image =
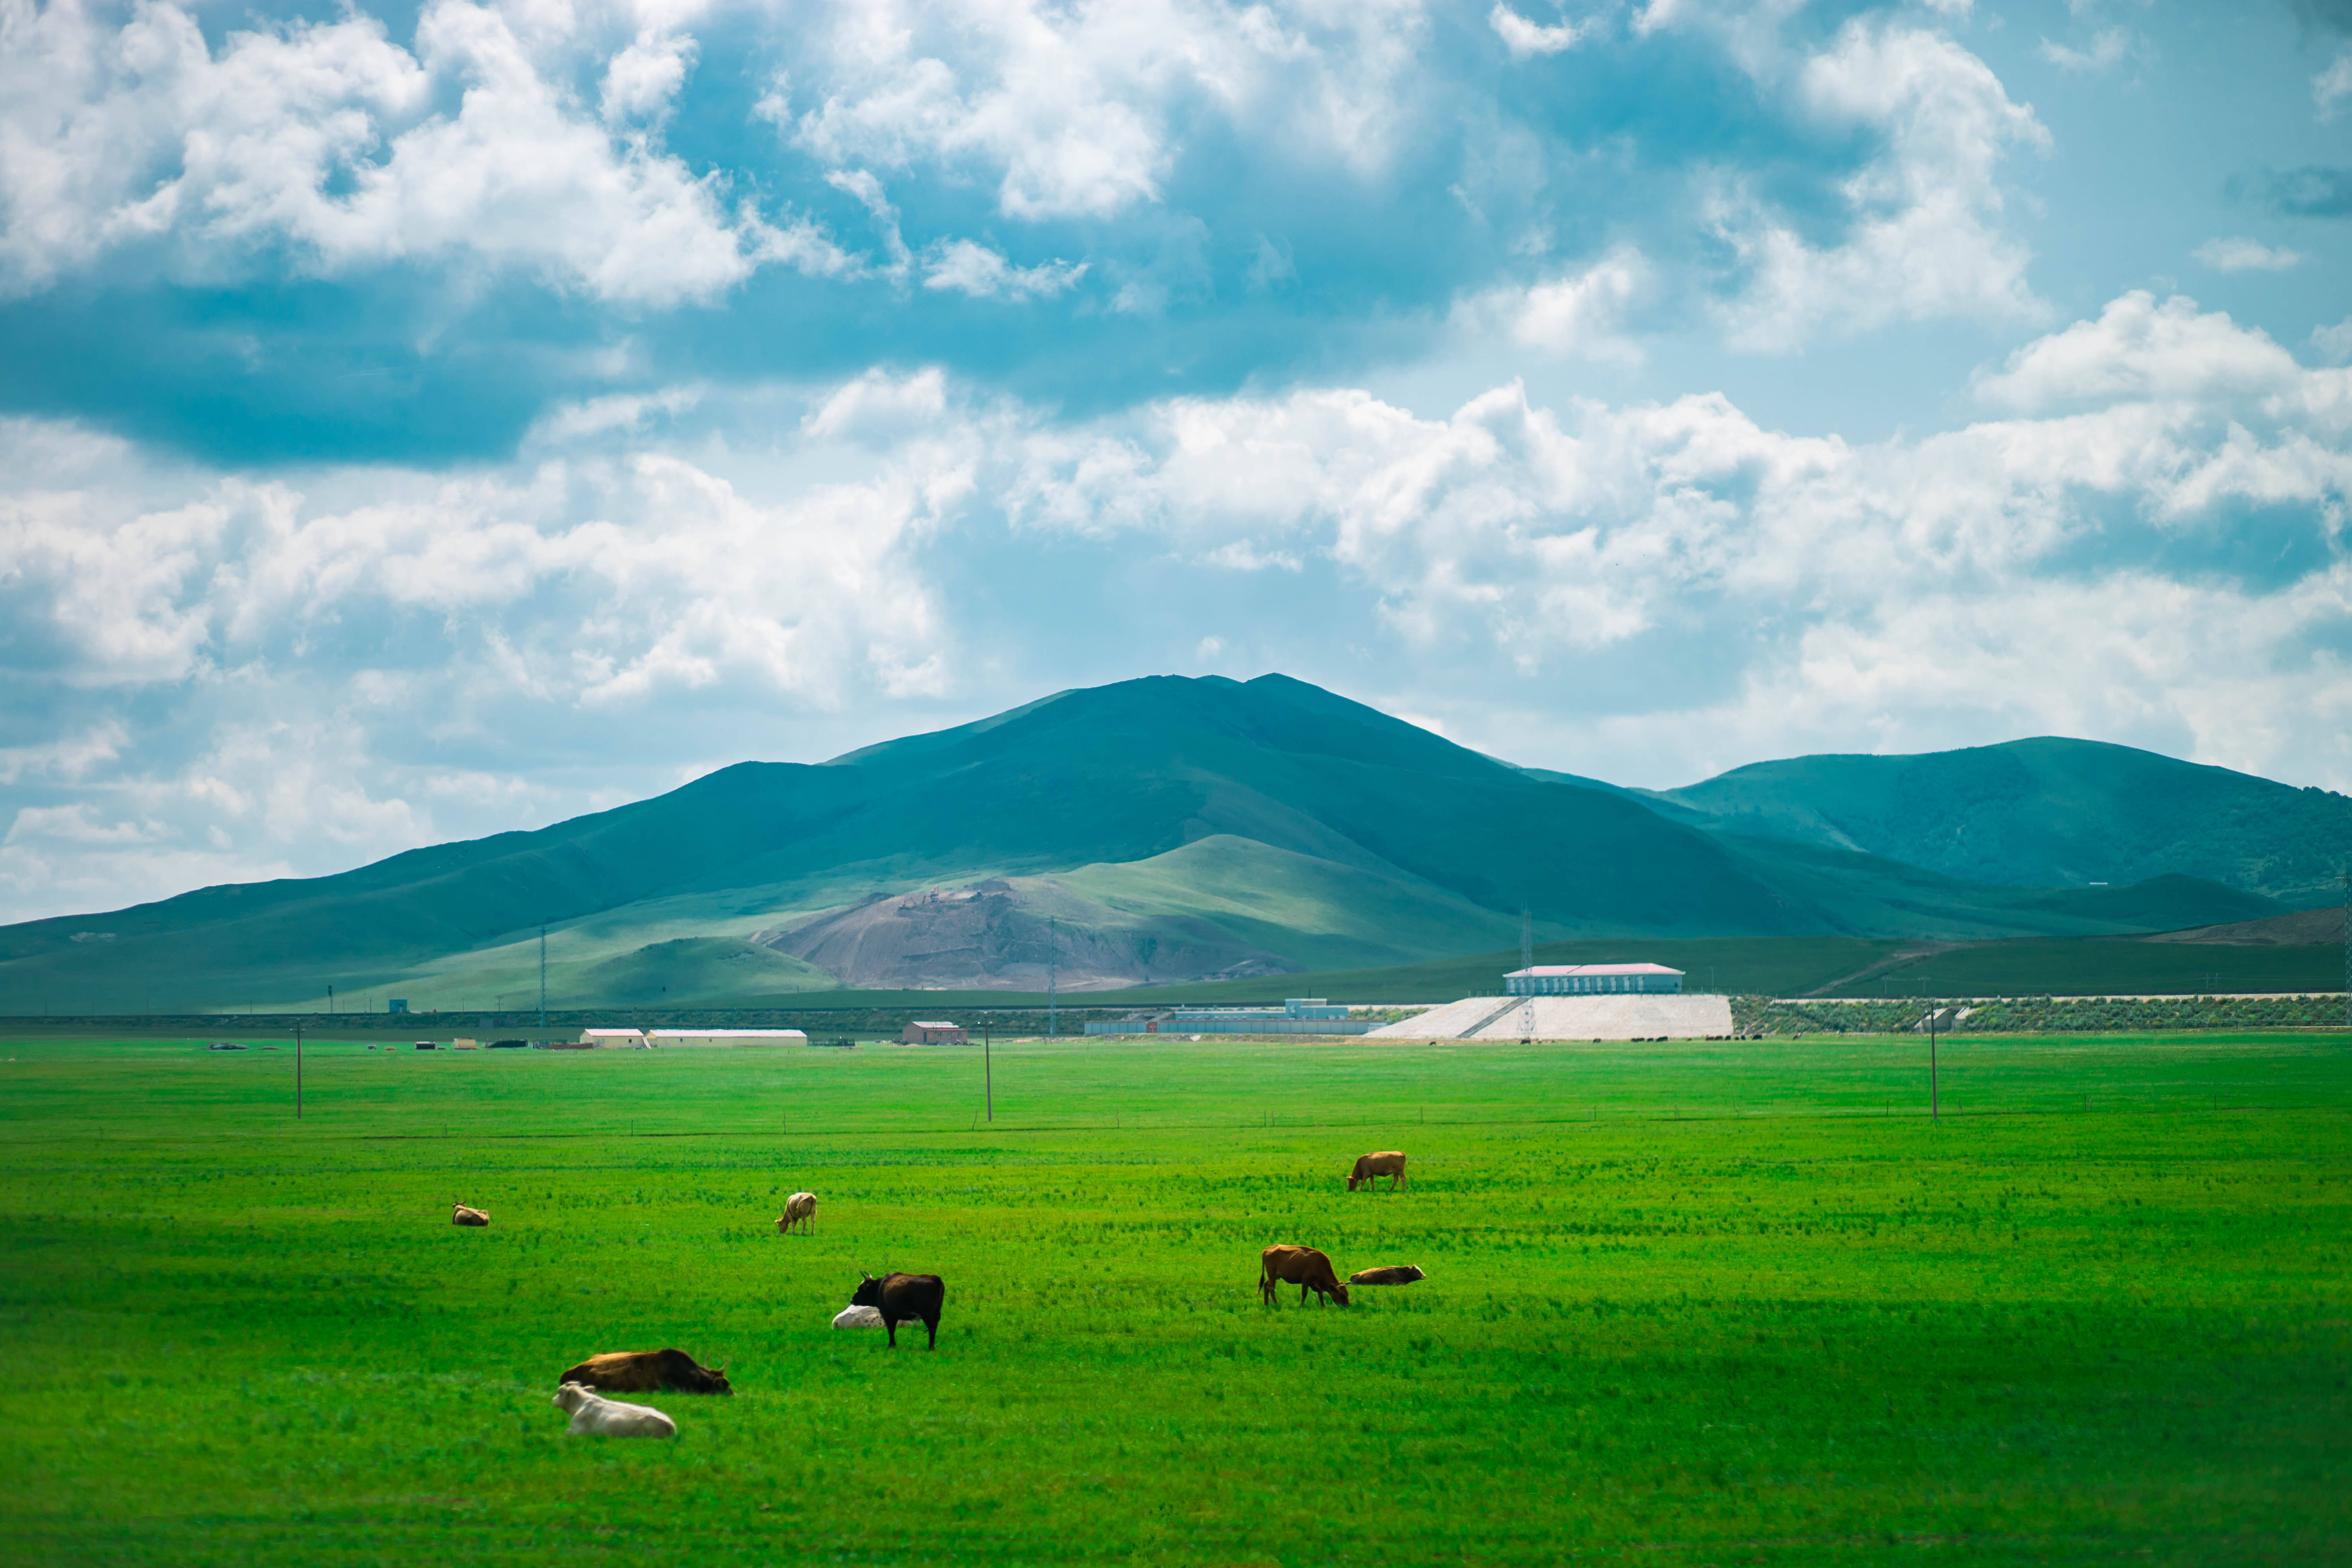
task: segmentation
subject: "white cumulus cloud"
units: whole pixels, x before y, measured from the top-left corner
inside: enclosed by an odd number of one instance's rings
[[[1573,47],[1599,25],[1595,22],[1541,25],[1524,17],[1499,0],[1488,16],[1489,25],[1499,37],[1515,61],[1559,53]]]
[[[2131,51],[2131,37],[2121,26],[2108,26],[2095,33],[2086,47],[2079,49],[2043,37],[2038,49],[2042,58],[2063,70],[2083,74],[2101,74],[2121,62]]]
[[[2285,271],[2299,266],[2310,259],[2305,253],[2266,246],[2249,237],[2236,237],[2211,238],[2197,249],[2195,258],[2206,267],[2221,272],[2262,271]]]
[[[1978,376],[1975,389],[1982,399],[2029,412],[2070,405],[2156,399],[2206,399],[2278,391],[2294,383],[2303,374],[2291,355],[2258,330],[2241,329],[2226,313],[2200,311],[2193,299],[2177,295],[2159,303],[2151,293],[2135,290],[2110,302],[2095,321],[2078,322],[2015,351],[2000,372]]]
[[[927,262],[924,288],[958,292],[977,299],[1017,300],[1055,295],[1074,287],[1087,270],[1087,263],[1045,262],[1026,268],[1014,266],[1001,254],[971,240],[953,240],[941,247]]]
[[[0,1],[0,288],[33,290],[112,251],[155,245],[174,269],[197,278],[236,272],[275,244],[292,247],[296,267],[330,274],[407,261],[473,257],[609,300],[662,304],[712,297],[771,259],[824,271],[834,263],[803,220],[775,229],[752,212],[730,214],[722,187],[662,149],[652,134],[691,63],[694,42],[683,35],[645,31],[609,60],[603,77],[603,123],[575,106],[564,79],[579,61],[581,40],[498,5],[433,0],[417,15],[412,54],[369,16],[230,33],[215,52],[189,13],[166,0],[141,5],[119,26],[85,6]]]
[[[2352,97],[2352,45],[2342,47],[2329,66],[2313,78],[2312,89],[2316,116],[2322,123],[2332,122],[2341,103]]]
[[[2027,247],[1998,226],[2006,200],[1998,173],[2011,150],[2046,148],[2050,138],[2029,106],[2015,103],[1985,63],[1940,32],[1860,17],[1843,27],[1831,47],[1806,59],[1797,77],[1798,97],[1819,123],[1873,131],[1884,138],[1884,151],[1843,184],[1850,230],[1839,244],[1815,245],[1736,181],[1717,198],[1715,226],[1742,258],[1748,284],[1724,309],[1734,345],[1765,351],[1790,350],[1820,330],[1848,331],[1901,321],[1958,315],[1999,321],[2039,320],[2047,309],[2029,287]]]
[[[1276,155],[1319,157],[1364,170],[1387,161],[1425,21],[1418,0],[1369,0],[1354,6],[1227,5],[1185,0],[1083,0],[1069,5],[1026,0],[931,7],[904,0],[856,0],[829,7],[832,23],[811,33],[788,92],[772,92],[762,110],[813,155],[835,165],[984,172],[994,180],[998,210],[1014,219],[1103,218],[1159,201],[1179,150],[1181,117],[1205,109]]]

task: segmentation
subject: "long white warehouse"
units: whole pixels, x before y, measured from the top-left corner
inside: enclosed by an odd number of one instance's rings
[[[681,1029],[648,1031],[646,1043],[654,1048],[703,1047],[782,1047],[806,1046],[807,1035],[802,1030],[768,1029]]]
[[[1506,992],[1512,995],[1564,995],[1621,994],[1680,994],[1685,972],[1652,963],[1611,964],[1543,965],[1517,970],[1506,975]]]

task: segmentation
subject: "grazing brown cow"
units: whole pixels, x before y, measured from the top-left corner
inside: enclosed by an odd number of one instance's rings
[[[1275,1300],[1276,1287],[1283,1282],[1300,1285],[1300,1302],[1304,1304],[1310,1289],[1325,1300],[1334,1300],[1343,1308],[1349,1304],[1348,1287],[1339,1282],[1330,1258],[1318,1249],[1293,1245],[1275,1245],[1262,1251],[1261,1300],[1269,1305]]]
[[[880,1313],[891,1348],[895,1347],[895,1328],[899,1321],[920,1320],[926,1324],[929,1335],[929,1347],[935,1350],[937,1331],[944,1299],[944,1282],[937,1275],[915,1275],[893,1272],[879,1279],[863,1274],[850,1305],[874,1308]]]
[[[460,1226],[488,1226],[491,1221],[488,1212],[458,1203],[453,1205],[453,1225]]]
[[[817,1202],[814,1194],[803,1191],[795,1193],[788,1198],[784,1214],[779,1216],[776,1223],[780,1234],[790,1234],[796,1225],[805,1233],[812,1226]]]
[[[1349,1284],[1352,1286],[1393,1286],[1408,1284],[1426,1279],[1424,1272],[1417,1266],[1407,1265],[1375,1268],[1357,1271],[1349,1276]]]
[[[559,1383],[577,1383],[593,1389],[623,1393],[667,1392],[732,1395],[723,1369],[705,1369],[681,1350],[667,1348],[649,1352],[608,1352],[596,1355],[562,1373]]]
[[[1407,1157],[1403,1152],[1390,1151],[1366,1153],[1357,1159],[1348,1181],[1348,1191],[1354,1192],[1360,1184],[1382,1176],[1391,1178],[1391,1193],[1406,1183],[1405,1171]]]

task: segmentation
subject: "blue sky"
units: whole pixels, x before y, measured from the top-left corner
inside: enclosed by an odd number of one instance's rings
[[[646,795],[744,757],[811,761],[1076,686],[1150,673],[1296,674],[1518,761],[1654,785],[1804,751],[1916,751],[2053,732],[2107,739],[2320,786],[2351,790],[2352,5],[2068,4],[1171,4],[782,5],[441,0],[389,7],[0,4],[0,920],[107,907],[208,883],[336,869],[420,843],[541,823]]]

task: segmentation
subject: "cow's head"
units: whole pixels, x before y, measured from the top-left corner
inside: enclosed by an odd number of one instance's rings
[[[882,1305],[882,1280],[870,1275],[861,1273],[861,1282],[856,1288],[851,1300],[851,1305],[878,1308]]]
[[[723,1365],[716,1368],[698,1368],[698,1392],[707,1394],[731,1395],[732,1390],[726,1374],[726,1369]]]
[[[1345,1283],[1335,1285],[1332,1294],[1339,1306],[1344,1308],[1349,1305],[1349,1289]]]
[[[590,1394],[586,1386],[577,1382],[566,1382],[561,1385],[551,1401],[554,1405],[568,1411],[575,1410]]]

